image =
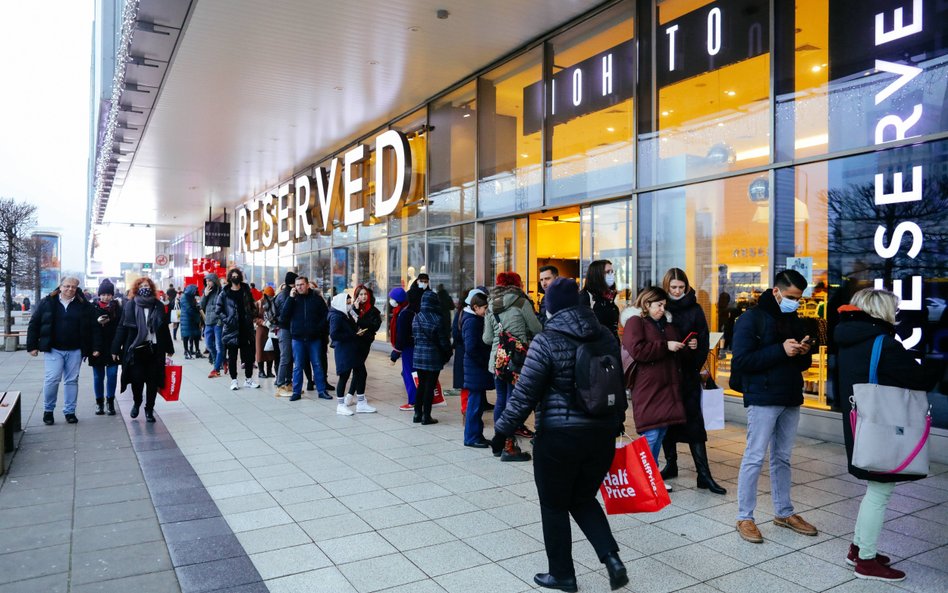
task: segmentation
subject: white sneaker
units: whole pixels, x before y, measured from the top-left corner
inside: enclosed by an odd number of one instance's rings
[[[346,394],[344,397],[344,405],[349,406],[353,405],[353,400],[354,396],[351,394]]]
[[[362,400],[357,402],[356,411],[358,413],[374,413],[377,411],[374,407],[370,406],[366,400]]]
[[[238,390],[240,387],[237,379],[233,379],[230,386],[230,390]]]
[[[260,388],[260,385],[249,378],[247,378],[244,383],[244,388],[255,389]]]
[[[354,412],[348,408],[345,404],[337,404],[337,408],[336,413],[339,415],[350,416],[354,415]]]

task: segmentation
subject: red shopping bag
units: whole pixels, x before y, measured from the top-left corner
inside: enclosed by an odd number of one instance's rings
[[[654,512],[658,511],[671,503],[669,496],[657,466],[652,456],[645,438],[641,437],[632,442],[617,448],[612,465],[600,488],[607,514],[620,514]]]
[[[165,370],[165,377],[164,386],[159,390],[159,394],[167,401],[178,401],[179,397],[181,384],[183,377],[183,371],[181,366],[173,365],[166,365]]]
[[[442,388],[439,380],[436,384],[434,391],[433,400],[433,405],[445,404],[446,405]],[[416,389],[418,388],[419,384],[419,378],[418,373],[413,371],[412,376]]]

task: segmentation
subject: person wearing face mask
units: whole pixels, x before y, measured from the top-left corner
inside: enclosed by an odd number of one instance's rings
[[[607,260],[597,260],[590,263],[582,290],[580,294],[580,303],[591,307],[600,323],[610,331],[618,342],[618,325],[620,313],[615,301],[617,292],[615,274],[613,264]]]
[[[389,302],[391,315],[389,325],[389,337],[392,348],[390,359],[393,365],[400,360],[402,369],[401,373],[406,391],[407,403],[400,406],[401,411],[413,411],[417,390],[412,374],[413,368],[414,341],[412,335],[412,322],[416,311],[410,306],[407,293],[402,287],[395,287],[389,294]]]
[[[358,352],[358,338],[356,321],[353,316],[352,299],[347,293],[341,292],[333,297],[328,315],[329,335],[332,341],[332,347],[334,351],[335,367],[338,379],[336,390],[337,396],[337,415],[351,416],[354,414],[347,406],[345,399],[347,384],[357,364]],[[353,379],[353,383],[359,383],[361,371],[356,371],[356,375]]]
[[[477,448],[489,448],[489,443],[483,434],[484,425],[482,415],[487,403],[486,391],[495,389],[494,376],[488,371],[491,348],[482,339],[488,304],[486,291],[476,288],[470,291],[465,301],[466,305],[460,315],[460,339],[462,346],[456,353],[456,357],[460,356],[462,360],[461,376],[463,388],[468,392],[464,421],[464,446]]]
[[[452,356],[449,332],[443,325],[439,298],[435,292],[425,291],[422,297],[421,308],[412,321],[412,334],[415,344],[414,348],[413,367],[419,378],[418,392],[415,399],[413,422],[425,425],[435,424],[439,421],[431,416],[435,390],[438,383],[438,377],[445,364]]]
[[[366,362],[376,335],[382,323],[381,314],[375,306],[375,299],[371,289],[364,285],[358,285],[354,293],[356,298],[351,306],[349,314],[356,322],[357,348],[357,357],[353,372],[354,377],[347,394],[343,398],[343,402],[347,407],[355,400],[357,413],[373,413],[377,410],[368,404],[365,393],[367,380]]]
[[[706,446],[707,437],[701,406],[702,387],[700,373],[706,362],[709,350],[709,328],[703,311],[684,271],[678,268],[670,268],[665,275],[662,284],[669,297],[665,309],[671,316],[671,322],[682,338],[693,333],[694,337],[685,342],[687,347],[681,350],[681,396],[686,414],[686,423],[670,426],[663,442],[666,465],[661,471],[662,479],[667,480],[678,475],[676,443],[688,443],[695,465],[697,476],[697,487],[718,494],[726,494],[726,490],[717,484],[711,476]]]
[[[774,287],[760,296],[758,304],[739,317],[734,327],[732,372],[740,374],[742,384],[734,387],[743,392],[743,400],[747,413],[746,445],[738,478],[738,503],[737,530],[742,538],[751,543],[763,543],[763,538],[754,521],[758,480],[763,460],[770,445],[770,479],[775,518],[773,524],[806,536],[817,536],[818,530],[795,513],[790,497],[791,475],[790,460],[803,401],[803,372],[811,367],[813,343],[796,311],[807,285],[806,279],[795,270],[783,270],[775,276]]]
[[[96,405],[95,415],[104,415],[106,404],[108,409],[108,415],[112,416],[116,414],[114,404],[118,370],[118,364],[111,356],[111,347],[121,316],[121,307],[114,297],[114,284],[107,278],[100,283],[98,290],[98,298],[93,302],[92,313],[95,322],[91,324],[93,353],[88,360],[93,372],[93,383]]]
[[[152,280],[145,276],[132,283],[130,292],[131,298],[124,306],[120,323],[111,346],[112,359],[122,363],[121,390],[131,387],[133,398],[133,406],[130,412],[130,418],[137,418],[144,398],[144,411],[147,422],[155,422],[154,407],[158,390],[164,386],[166,358],[175,354],[164,306],[155,296],[156,289]]]
[[[228,357],[228,369],[232,380],[230,390],[236,390],[241,388],[237,378],[239,366],[237,362],[238,354],[243,365],[245,378],[244,387],[253,389],[261,386],[253,380],[255,352],[255,331],[254,327],[258,312],[249,287],[244,281],[243,272],[238,268],[233,268],[228,273],[226,286],[217,301],[216,310],[217,317],[222,326],[222,341]]]

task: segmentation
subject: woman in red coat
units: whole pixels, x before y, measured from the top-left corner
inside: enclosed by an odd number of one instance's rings
[[[687,420],[681,396],[681,363],[677,353],[687,346],[681,342],[677,331],[666,316],[665,307],[669,295],[659,287],[649,287],[640,293],[634,304],[640,314],[630,317],[624,326],[623,345],[636,364],[631,385],[633,415],[637,433],[646,437],[653,456],[657,461],[663,439],[669,426],[683,423]]]

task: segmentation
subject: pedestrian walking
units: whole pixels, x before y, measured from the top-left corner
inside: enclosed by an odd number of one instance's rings
[[[421,309],[412,321],[412,333],[415,343],[414,347],[413,368],[419,377],[418,392],[415,399],[413,422],[425,425],[434,424],[439,422],[430,415],[434,401],[434,393],[441,370],[452,354],[449,334],[442,322],[443,317],[440,301],[436,293],[431,291],[425,291],[422,296]]]
[[[201,352],[200,342],[201,330],[201,312],[196,297],[198,290],[196,285],[190,284],[184,288],[183,293],[179,295],[180,322],[180,329],[185,359],[204,358]]]
[[[923,365],[916,361],[916,354],[907,350],[896,338],[895,326],[899,300],[897,296],[886,290],[867,288],[854,293],[850,304],[839,308],[840,322],[833,333],[838,350],[838,364],[835,379],[836,389],[842,408],[843,429],[849,472],[855,478],[866,481],[867,488],[860,505],[846,561],[855,567],[854,574],[857,578],[895,582],[905,579],[906,573],[890,566],[891,558],[878,553],[878,542],[883,526],[888,502],[898,482],[915,481],[925,477],[918,475],[886,474],[867,471],[852,465],[854,441],[850,415],[854,384],[870,383],[870,363],[875,342],[881,336],[881,350],[876,371],[878,384],[915,390],[929,391],[936,385],[941,375],[942,367],[928,362]],[[898,401],[891,401],[892,411],[897,414]]]
[[[92,320],[89,303],[79,289],[79,280],[74,277],[64,277],[57,288],[42,299],[31,316],[28,328],[27,349],[32,357],[43,351],[45,373],[43,386],[44,404],[43,422],[48,425],[54,424],[53,412],[57,403],[59,384],[63,382],[63,412],[67,423],[76,424],[78,420],[75,413],[78,393],[78,378],[83,358],[92,354]]]
[[[174,348],[163,305],[155,295],[156,289],[152,280],[143,276],[131,284],[129,301],[124,305],[121,320],[111,347],[113,360],[120,361],[122,366],[121,390],[131,387],[133,398],[133,406],[130,412],[130,418],[137,418],[143,403],[146,420],[155,423],[154,410],[158,390],[164,386],[166,358],[174,355]]]
[[[243,387],[253,389],[261,386],[253,381],[255,325],[257,310],[248,286],[244,281],[243,272],[238,268],[233,268],[228,273],[228,282],[217,302],[216,309],[217,317],[222,326],[222,340],[228,359],[229,373],[232,380],[230,390],[236,390],[240,388],[238,380],[238,355],[243,366],[245,379]]]
[[[534,447],[534,476],[539,498],[544,545],[548,561],[548,572],[535,575],[534,582],[541,587],[572,592],[578,591],[572,555],[571,516],[591,543],[600,562],[605,565],[613,591],[629,583],[627,571],[618,554],[619,548],[596,494],[613,461],[616,437],[624,431],[624,411],[619,410],[602,416],[589,415],[577,405],[576,378],[581,369],[576,366],[578,344],[596,343],[601,351],[612,351],[617,362],[620,358],[619,346],[612,334],[581,301],[577,285],[572,279],[561,278],[553,281],[546,290],[546,311],[549,316],[545,330],[534,339],[529,349],[518,381],[501,417],[495,423],[495,435],[490,445],[497,451],[505,446],[506,440],[531,412],[535,412],[537,432]]]
[[[205,343],[209,353],[208,358],[212,366],[208,378],[220,377],[224,356],[224,349],[222,341],[222,328],[217,313],[217,301],[222,293],[222,289],[219,277],[214,273],[207,273],[205,277],[205,286],[200,305],[204,315],[204,333]]]
[[[92,329],[92,354],[88,360],[93,372],[93,383],[96,405],[95,415],[104,415],[107,407],[109,416],[116,415],[114,403],[117,382],[118,364],[112,357],[112,346],[118,326],[121,320],[121,307],[114,297],[114,284],[106,277],[99,285],[97,299],[93,302],[92,313],[95,321],[89,325]]]
[[[701,406],[702,388],[701,371],[706,363],[710,346],[708,325],[702,309],[684,271],[678,268],[671,268],[665,274],[662,286],[669,296],[665,308],[678,335],[683,340],[689,336],[694,336],[685,341],[686,347],[679,351],[681,370],[681,399],[685,409],[686,423],[670,426],[663,440],[663,447],[666,465],[660,472],[664,481],[678,476],[676,443],[687,443],[695,465],[698,489],[706,489],[715,494],[726,494],[726,490],[715,482],[711,474],[706,444],[707,438]]]

